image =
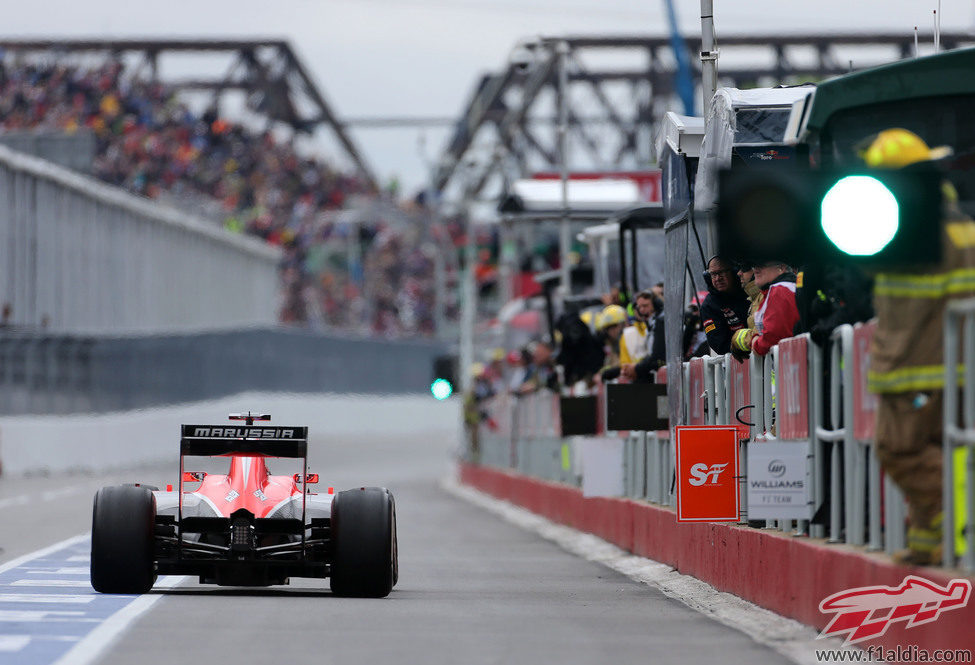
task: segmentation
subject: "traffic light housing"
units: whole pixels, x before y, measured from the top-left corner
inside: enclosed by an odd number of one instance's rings
[[[430,388],[431,392],[436,399],[443,400],[451,396],[458,389],[457,376],[457,370],[458,360],[456,355],[444,355],[434,357],[432,382]]]
[[[730,258],[756,261],[778,259],[795,266],[818,262],[852,262],[868,267],[882,268],[939,261],[941,251],[941,234],[939,228],[942,207],[941,176],[935,169],[914,167],[897,170],[819,170],[807,168],[739,168],[724,170],[719,176],[718,235],[719,253]]]

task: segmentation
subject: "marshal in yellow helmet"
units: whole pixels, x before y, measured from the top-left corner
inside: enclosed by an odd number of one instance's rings
[[[866,165],[873,168],[896,169],[919,162],[941,159],[951,154],[951,148],[943,147],[929,148],[925,141],[909,130],[901,128],[892,128],[880,132],[872,140],[867,148],[860,154]]]
[[[620,324],[624,324],[628,321],[626,311],[621,305],[609,305],[604,308],[597,319],[597,325],[599,329],[604,329],[612,325]]]

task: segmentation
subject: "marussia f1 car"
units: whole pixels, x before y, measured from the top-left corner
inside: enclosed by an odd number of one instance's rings
[[[254,421],[270,421],[270,415],[230,415],[231,420],[246,420],[245,426],[211,425],[182,425],[178,490],[172,491],[139,484],[104,487],[94,498],[90,570],[93,589],[103,593],[141,594],[150,590],[159,574],[197,575],[201,583],[241,586],[264,586],[288,583],[290,577],[330,578],[330,590],[338,596],[386,597],[399,579],[395,504],[392,494],[385,488],[359,488],[328,494],[311,493],[308,485],[318,481],[317,474],[307,474],[307,427],[254,426]],[[229,470],[226,475],[184,470],[184,458],[191,456],[229,456]],[[302,472],[284,476],[271,475],[265,461],[270,458],[296,458]],[[195,491],[183,488],[198,483]]]

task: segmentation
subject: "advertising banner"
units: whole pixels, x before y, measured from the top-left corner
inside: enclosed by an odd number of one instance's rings
[[[730,387],[729,396],[729,414],[732,422],[738,423],[736,416],[741,408],[752,404],[750,393],[750,366],[748,362],[739,362],[732,360],[729,364]],[[741,418],[748,422],[752,422],[752,413],[749,408],[741,412]]]
[[[877,396],[867,390],[867,376],[870,358],[870,346],[876,323],[866,324],[857,324],[854,329],[853,369],[854,427],[854,438],[861,441],[872,440],[875,435]]]
[[[705,390],[704,377],[704,362],[703,358],[692,358],[689,363],[689,372],[688,383],[689,397],[688,401],[689,405],[689,409],[688,420],[690,425],[703,425],[707,422],[704,407],[705,403],[704,394]]]
[[[809,491],[811,483],[810,466],[807,456],[807,444],[803,442],[754,442],[747,445],[747,507],[749,519],[810,519],[812,515],[812,505]]]
[[[583,439],[581,452],[583,473],[582,482],[583,497],[618,497],[624,495],[623,471],[624,449],[624,439],[614,436],[592,438],[588,437]]]
[[[809,400],[807,386],[808,367],[807,348],[808,342],[805,336],[782,340],[779,344],[779,350],[777,374],[780,379],[779,386],[781,407],[779,412],[780,426],[779,437],[786,440],[806,439],[809,435]]]
[[[738,432],[734,426],[676,426],[677,485],[677,521],[682,522],[738,522],[740,517],[738,448]]]

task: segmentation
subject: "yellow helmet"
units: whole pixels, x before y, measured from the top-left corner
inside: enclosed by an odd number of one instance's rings
[[[751,351],[751,342],[754,334],[754,330],[746,328],[737,330],[733,334],[731,344],[736,350],[748,353]]]
[[[918,162],[940,159],[951,153],[950,148],[945,147],[931,148],[916,134],[906,129],[900,128],[893,128],[879,132],[861,156],[868,167],[896,169]]]
[[[621,305],[608,305],[601,311],[601,319],[597,319],[597,325],[601,330],[612,325],[621,324],[625,324],[627,320],[626,310]]]

